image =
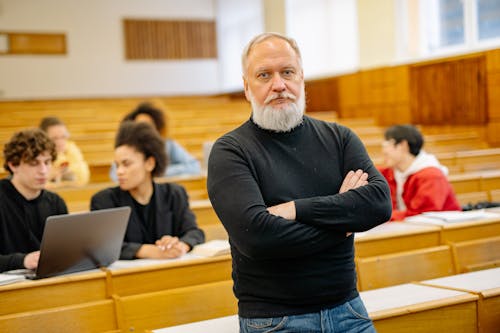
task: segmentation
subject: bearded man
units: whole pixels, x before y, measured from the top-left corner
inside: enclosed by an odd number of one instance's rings
[[[305,103],[304,76],[299,48],[294,40],[276,33],[265,33],[254,38],[244,50],[242,60],[245,95],[252,105],[252,117],[241,126],[218,139],[212,149],[208,166],[208,193],[213,206],[229,235],[233,265],[234,292],[238,299],[240,332],[374,332],[373,325],[357,291],[352,232],[365,231],[388,220],[391,215],[390,193],[386,181],[374,166],[359,138],[349,129],[341,125],[317,120],[304,115]]]

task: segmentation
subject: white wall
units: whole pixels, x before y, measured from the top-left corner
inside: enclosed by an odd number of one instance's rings
[[[261,0],[217,0],[217,29],[220,72],[219,72],[221,92],[241,91],[243,89],[241,63],[241,57],[243,49],[250,40],[256,35],[264,31],[263,12],[263,8]]]
[[[125,61],[123,39],[122,18],[195,19],[215,19],[215,0],[83,0],[0,0],[0,31],[55,32],[64,32],[67,37],[68,54],[61,56],[0,56],[0,98],[4,99],[139,95],[207,94],[220,92],[220,81],[217,60],[161,61]]]
[[[396,58],[396,14],[395,9],[396,7],[395,0],[357,0],[358,10],[358,27],[360,44],[360,62],[359,64],[361,68],[370,68],[380,66],[385,66],[393,64]]]
[[[326,76],[338,73],[355,70],[359,62],[358,49],[356,0],[287,0],[287,34],[296,40],[301,50],[305,75],[308,79],[317,77]]]

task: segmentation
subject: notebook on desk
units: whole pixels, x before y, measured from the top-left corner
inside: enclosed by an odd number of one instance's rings
[[[51,216],[47,218],[42,238],[38,267],[34,273],[26,275],[27,278],[36,279],[49,277],[107,266],[116,261],[119,257],[131,209],[127,207],[114,208],[80,213]]]

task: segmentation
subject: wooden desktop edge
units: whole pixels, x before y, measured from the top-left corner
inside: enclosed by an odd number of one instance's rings
[[[395,309],[375,311],[370,313],[370,318],[373,320],[378,320],[390,318],[398,316],[421,312],[447,306],[460,304],[467,303],[471,301],[477,302],[479,299],[479,295],[468,293],[464,295],[460,295],[449,298],[436,300],[432,301],[428,301],[420,304],[404,306]],[[435,285],[430,287],[436,287]]]
[[[231,260],[231,254],[227,254],[225,255],[210,257],[196,258],[187,260],[183,260],[170,262],[160,263],[152,265],[133,267],[115,269],[103,268],[104,271],[109,271],[112,276],[116,276],[136,273],[146,271],[153,271],[160,270],[177,267],[190,266],[201,264],[216,262]]]

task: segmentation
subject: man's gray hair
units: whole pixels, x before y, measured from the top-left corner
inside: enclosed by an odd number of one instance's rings
[[[286,36],[279,33],[271,32],[267,32],[258,35],[253,38],[247,45],[244,49],[242,55],[242,67],[243,75],[247,75],[246,74],[248,63],[247,64],[248,57],[252,49],[255,45],[260,43],[268,39],[273,38],[278,38],[283,40],[287,42],[292,48],[296,53],[298,57],[299,64],[302,68],[302,63],[301,54],[298,46],[296,41],[292,38]]]

